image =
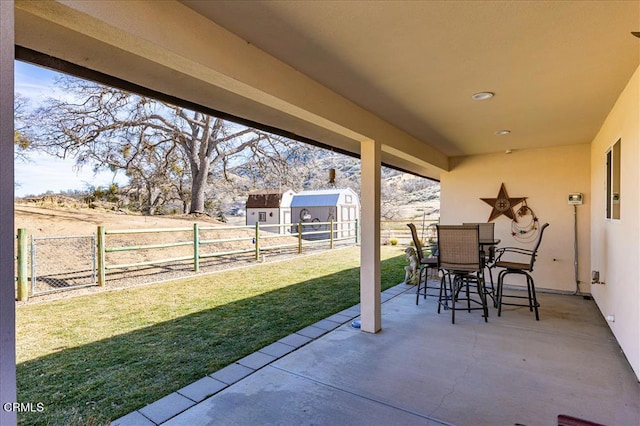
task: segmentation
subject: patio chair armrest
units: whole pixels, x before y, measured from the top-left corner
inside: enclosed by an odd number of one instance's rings
[[[515,247],[502,247],[495,250],[495,259],[494,264],[501,260],[502,256],[506,254],[515,254],[519,255],[530,256],[534,254],[533,250],[526,249]]]

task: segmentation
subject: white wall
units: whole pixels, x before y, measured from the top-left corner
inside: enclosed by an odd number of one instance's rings
[[[615,322],[608,322],[636,374],[640,380],[640,192],[640,67],[634,75],[623,92],[591,145],[591,190],[593,194],[593,201],[591,205],[591,255],[592,269],[600,271],[601,279],[605,285],[591,285],[591,291],[597,304],[604,316],[611,315],[615,316]],[[612,144],[621,139],[621,172],[620,221],[605,219],[605,154]]]
[[[296,194],[291,190],[287,190],[289,191],[285,191],[282,195],[280,206],[282,208],[290,208],[293,197]]]
[[[1,0],[0,5],[0,195],[0,264],[0,404],[16,401],[15,336],[15,317],[14,240],[13,181],[13,110],[14,76],[14,2]],[[0,408],[0,425],[13,425],[17,422],[16,412],[6,411]]]
[[[588,292],[590,279],[590,179],[590,146],[584,144],[543,149],[515,151],[510,154],[495,154],[452,158],[451,171],[442,175],[441,184],[441,224],[459,224],[463,222],[487,222],[492,208],[479,198],[496,198],[503,182],[510,197],[527,197],[527,204],[537,215],[540,225],[546,222],[551,223],[545,233],[533,274],[537,288],[571,292],[576,290],[574,267],[574,211],[567,201],[568,193],[579,192],[584,194],[585,204],[577,208],[579,256],[579,276],[582,292]],[[496,237],[502,240],[500,246],[517,246],[532,248],[534,243],[524,244],[518,242],[511,236],[511,220],[504,216],[495,219]],[[519,276],[507,276],[507,284],[522,284]]]
[[[275,224],[280,224],[280,208],[248,208],[246,214],[246,224],[249,226],[255,225],[259,220],[259,213],[264,212],[266,217],[266,221],[260,223],[260,225]],[[263,230],[277,233],[280,232],[279,227],[268,227]]]

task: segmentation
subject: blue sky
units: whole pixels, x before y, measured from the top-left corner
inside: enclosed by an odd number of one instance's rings
[[[16,197],[22,197],[26,195],[36,195],[45,193],[49,191],[57,192],[74,189],[82,190],[90,186],[107,186],[113,182],[113,173],[100,173],[95,176],[90,167],[85,167],[81,170],[74,171],[74,160],[63,160],[42,154],[29,154],[30,162],[16,161],[14,176]],[[42,100],[49,96],[62,95],[55,90],[54,79],[60,74],[44,68],[16,61],[14,74],[15,80],[15,92],[29,98],[32,106],[37,105]],[[117,181],[120,184],[126,183],[124,177],[118,176]]]

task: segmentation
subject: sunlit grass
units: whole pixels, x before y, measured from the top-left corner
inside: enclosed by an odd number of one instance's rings
[[[185,279],[155,285],[17,307],[18,396],[20,402],[45,403],[45,413],[20,414],[20,424],[58,424],[115,419],[156,400],[235,361],[287,335],[359,302],[359,249],[354,247],[286,261]],[[382,246],[382,286],[385,290],[403,280],[405,262],[401,248]]]

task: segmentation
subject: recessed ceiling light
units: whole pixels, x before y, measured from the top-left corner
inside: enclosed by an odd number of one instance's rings
[[[630,33],[636,37],[640,38],[640,32],[632,32]]]
[[[495,94],[492,92],[480,92],[473,94],[472,97],[473,100],[487,100],[492,98]]]
[[[502,130],[499,130],[494,133],[497,135],[507,135],[511,133],[511,131],[506,129]]]

